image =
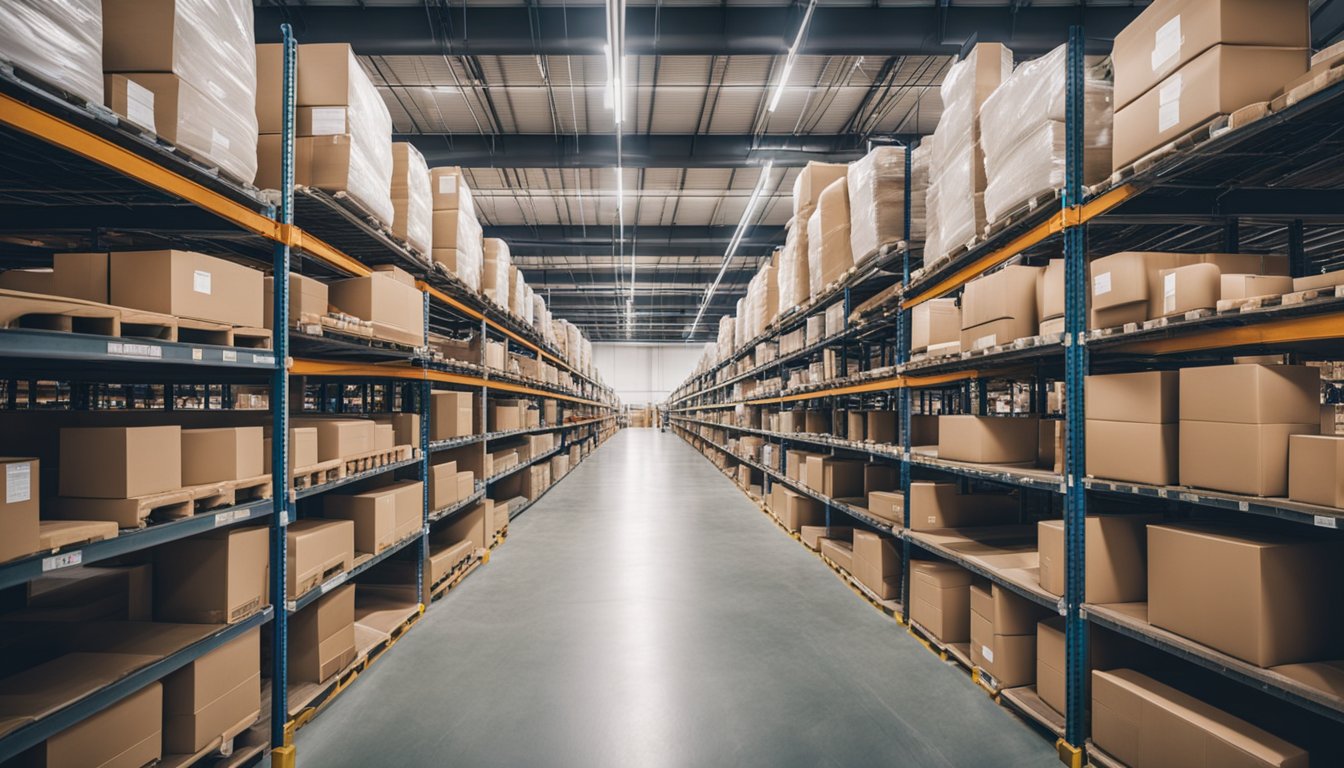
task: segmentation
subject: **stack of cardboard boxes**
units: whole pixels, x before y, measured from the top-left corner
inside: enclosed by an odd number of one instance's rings
[[[423,295],[416,286],[414,278],[407,272],[390,265],[364,276],[333,281],[328,284],[328,300],[337,310],[371,322],[374,336],[414,347],[425,346]]]
[[[838,166],[837,177],[816,194],[816,206],[807,219],[807,259],[809,294],[816,297],[829,285],[840,279],[854,264],[850,241],[850,208],[846,178],[847,166]],[[823,178],[813,178],[795,186],[795,198],[802,192],[805,200],[815,189],[814,185],[821,182]],[[805,168],[798,178],[804,180]],[[818,177],[828,175],[818,172]]]
[[[0,50],[11,64],[26,74],[34,75],[92,104],[104,104],[103,53],[103,13],[101,0],[72,0],[59,4],[42,4],[40,13],[33,13],[33,7],[27,4],[7,3],[0,7]]]
[[[430,169],[431,190],[433,211],[432,244],[432,259],[457,277],[472,290],[479,292],[482,287],[483,253],[482,230],[477,219],[472,195],[460,167],[439,167]]]
[[[392,147],[393,166],[390,191],[393,208],[392,233],[407,243],[426,261],[430,258],[432,243],[432,205],[429,170],[423,156],[415,146],[406,142],[393,142]]]
[[[906,149],[901,147],[885,146],[872,149],[865,157],[850,164],[846,176],[848,202],[850,209],[850,250],[853,262],[859,264],[876,255],[881,247],[894,244],[905,239],[905,191]],[[912,189],[913,199],[919,199],[919,190]]]

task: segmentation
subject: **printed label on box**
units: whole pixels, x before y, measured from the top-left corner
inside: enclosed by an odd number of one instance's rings
[[[193,291],[208,295],[212,293],[212,276],[210,272],[201,270],[195,270],[193,274]]]
[[[982,644],[981,650],[981,654],[985,659],[988,663],[993,663],[994,659],[994,655],[992,649],[988,646]]]
[[[131,80],[127,80],[127,119],[151,131],[157,131],[154,116],[154,93]]]
[[[1163,300],[1163,310],[1164,314],[1169,313],[1174,311],[1176,300],[1176,274],[1173,272],[1163,276],[1164,291]]]
[[[1177,15],[1155,31],[1154,46],[1151,55],[1151,64],[1153,72],[1158,73],[1172,65],[1178,55],[1182,41],[1181,28],[1181,17]]]
[[[6,504],[15,504],[31,500],[31,463],[24,462],[6,465],[5,494]]]
[[[311,109],[312,122],[311,131],[314,136],[336,135],[345,134],[346,112],[345,107],[323,107]]]
[[[457,176],[448,175],[439,177],[438,190],[439,194],[454,194],[457,189]]]
[[[1164,132],[1177,125],[1180,120],[1180,98],[1182,91],[1182,74],[1178,72],[1165,81],[1159,90],[1158,132]]]
[[[1093,281],[1093,296],[1100,296],[1110,292],[1112,288],[1111,272],[1106,272],[1099,275],[1094,276]]]

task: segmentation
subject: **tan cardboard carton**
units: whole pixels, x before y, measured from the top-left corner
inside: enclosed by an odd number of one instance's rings
[[[177,426],[144,426],[140,427],[112,427],[60,428],[59,492],[62,496],[123,499],[176,490],[182,487],[181,464],[181,429]]]
[[[910,619],[943,643],[967,642],[970,636],[970,590],[972,574],[956,565],[940,561],[917,561],[910,564],[911,577],[910,596],[911,602]]]
[[[821,555],[828,558],[838,566],[848,572],[853,570],[853,545],[851,541],[824,538],[819,541]]]
[[[1013,265],[967,283],[962,299],[960,344],[962,350],[970,350],[1010,343],[1016,339],[1036,336],[1039,323],[1036,302],[1036,284],[1043,269],[1036,267]]]
[[[862,441],[865,439],[866,421],[865,414],[860,411],[849,411],[845,413],[846,425],[845,437],[849,440],[854,441]]]
[[[311,427],[316,430],[319,462],[348,458],[370,453],[374,450],[374,422],[365,419],[353,418],[305,418],[293,420],[297,426]]]
[[[869,531],[855,530],[853,536],[851,572],[856,579],[871,590],[879,599],[887,600],[899,598],[901,569],[900,558],[892,539]]]
[[[865,497],[873,491],[892,491],[898,489],[900,485],[899,470],[893,464],[869,463],[864,465],[863,493]]]
[[[1285,496],[1288,492],[1288,462],[1289,442],[1291,435],[1314,435],[1320,432],[1319,418],[1310,423],[1294,424],[1252,424],[1181,420],[1179,432],[1179,477],[1181,485],[1258,496]]]
[[[420,418],[418,413],[394,413],[392,414],[378,414],[373,417],[376,422],[390,424],[393,429],[393,444],[398,446],[409,445],[416,447],[420,447]]]
[[[413,286],[408,286],[397,280],[376,272],[367,276],[335,281],[329,284],[329,302],[341,311],[375,323],[375,336],[380,333],[379,324],[390,326],[391,332],[383,328],[381,332],[391,340],[418,346],[424,345],[424,323],[423,294]]]
[[[1090,375],[1085,378],[1085,418],[1090,419],[1155,424],[1176,423],[1179,419],[1179,385],[1180,373],[1176,371],[1146,371],[1142,372],[1104,375]]]
[[[155,618],[160,621],[216,624],[235,623],[256,613],[269,603],[268,527],[260,526],[211,531],[156,548],[154,552],[154,574]]]
[[[1186,254],[1155,252],[1122,252],[1093,260],[1089,267],[1092,298],[1089,328],[1104,328],[1122,326],[1128,323],[1139,323],[1161,316],[1164,299],[1162,271],[1188,265],[1204,263],[1215,264],[1222,273],[1252,273],[1266,275],[1288,275],[1288,262],[1281,254]]]
[[[53,265],[51,270],[34,270],[14,269],[0,273],[0,288],[35,293],[68,297],[101,303],[108,303],[108,253],[64,253],[52,255]]]
[[[910,418],[911,446],[937,445],[938,440],[938,416],[930,414],[912,414]]]
[[[1189,265],[1168,270],[1163,270],[1159,273],[1162,281],[1162,305],[1159,317],[1168,317],[1182,315],[1188,312],[1199,310],[1210,310],[1215,307],[1219,298],[1221,272],[1215,264],[1202,263]]]
[[[227,732],[235,732],[242,724],[250,724],[260,715],[261,697],[260,653],[260,628],[250,631],[194,661],[163,680],[163,746],[166,753],[193,754],[205,748]]]
[[[327,593],[311,604],[289,617],[289,683],[313,682],[323,683],[352,662],[356,655],[354,622],[355,616],[355,584],[345,584]]]
[[[1035,677],[1037,692],[1041,699],[1057,712],[1062,713],[1066,708],[1066,641],[1063,617],[1055,616],[1038,623],[1036,633],[1037,664]],[[1084,671],[1113,669],[1127,663],[1134,663],[1133,649],[1125,644],[1120,636],[1107,631],[1090,629],[1086,645],[1087,664]]]
[[[287,545],[287,594],[296,597],[318,586],[328,578],[353,568],[355,545],[355,524],[349,520],[328,520],[309,518],[292,522],[286,527]]]
[[[1157,518],[1144,515],[1114,515],[1098,516],[1088,515],[1085,520],[1085,598],[1087,602],[1104,604],[1143,601],[1147,592],[1146,575],[1144,565],[1145,535],[1144,526]],[[1041,588],[1053,594],[1064,595],[1066,576],[1064,524],[1062,520],[1047,520],[1038,522],[1039,576]]]
[[[825,510],[821,503],[809,497],[799,494],[780,483],[775,483],[772,489],[776,502],[775,515],[783,526],[792,532],[798,532],[802,526],[819,526],[825,524]]]
[[[815,551],[819,550],[821,541],[826,539],[847,540],[851,539],[854,531],[852,527],[832,526],[811,526],[803,525],[799,531],[800,537],[805,546]]]
[[[1344,507],[1344,438],[1331,435],[1291,435],[1289,439],[1289,483],[1288,496],[1291,500],[1333,507]]]
[[[1087,476],[1127,482],[1160,485],[1172,485],[1177,483],[1179,478],[1178,468],[1180,423],[1144,423],[1087,419],[1084,424],[1087,447],[1085,460]]]
[[[1313,539],[1188,524],[1148,526],[1148,618],[1151,623],[1248,662],[1266,667],[1340,657],[1344,649],[1343,603],[1332,586],[1344,578],[1344,546],[1339,541]]]
[[[456,476],[458,501],[461,501],[471,496],[475,492],[474,483],[475,477],[472,471],[458,471]]]
[[[304,469],[319,463],[318,440],[318,431],[316,427],[291,427],[289,445],[289,463],[292,471]],[[262,453],[264,472],[271,472],[271,437],[263,437]]]
[[[969,415],[940,415],[939,420],[938,457],[946,460],[1001,464],[1020,463],[1034,463],[1037,453],[1038,417],[989,417]]]
[[[915,353],[925,351],[931,346],[953,342],[959,342],[961,329],[961,310],[954,299],[933,299],[922,303],[914,307],[911,313],[911,351]]]
[[[1319,423],[1320,402],[1320,369],[1312,366],[1248,364],[1239,364],[1184,368],[1180,372],[1180,420],[1185,421],[1227,422],[1253,424]]]
[[[1222,274],[1220,280],[1220,298],[1224,300],[1232,300],[1264,296],[1280,295],[1294,291],[1293,279],[1286,276],[1280,276],[1245,274]]]
[[[377,451],[391,451],[396,447],[395,430],[391,424],[379,423],[375,423],[374,428],[374,449]]]
[[[1034,682],[1036,661],[1035,619],[1043,613],[1035,604],[1020,598],[1028,606],[1020,608],[999,595],[1012,594],[991,583],[973,583],[970,589],[970,652],[972,663],[989,674],[997,685],[1005,687],[1023,686]],[[1001,612],[1008,621],[1013,621],[1018,613],[1031,617],[1029,633],[1006,632],[1010,625],[996,626],[996,618]]]
[[[864,479],[864,461],[844,460],[821,456],[809,456],[807,460],[807,486],[814,491],[833,498],[844,498],[862,496]]]
[[[896,444],[898,437],[898,414],[894,411],[869,411],[866,415],[865,434],[868,441],[884,444]]]
[[[454,166],[430,168],[431,183],[433,195],[433,210],[437,211],[446,210],[456,210],[462,207],[463,201],[470,209],[471,201],[470,192],[465,182],[461,168]]]
[[[434,549],[431,553],[426,565],[426,576],[428,585],[436,585],[450,574],[455,567],[469,559],[474,551],[473,544],[469,540],[464,540],[452,545],[447,545]]]
[[[159,682],[154,682],[105,709],[59,732],[28,753],[32,765],[48,768],[61,768],[65,766],[95,766],[115,768],[156,764],[163,755],[163,688]],[[122,656],[122,654],[85,654],[89,656]]]
[[[490,498],[485,500],[454,516],[432,532],[431,539],[443,542],[454,543],[464,540],[469,540],[477,550],[486,546],[486,518],[493,508]]]
[[[288,324],[291,329],[304,317],[308,317],[311,323],[328,313],[329,291],[327,284],[311,278],[291,272],[289,278],[289,300]],[[269,329],[273,328],[274,314],[274,286],[273,277],[267,276],[264,280],[263,313],[263,326]]]
[[[255,478],[263,474],[263,427],[228,427],[224,428],[181,429],[181,478],[183,486],[189,486]]]
[[[1344,270],[1336,270],[1319,274],[1293,278],[1293,291],[1301,291],[1331,288],[1344,284]]]
[[[40,548],[39,519],[40,515],[39,460],[34,458],[0,457],[0,468],[3,472],[3,495],[0,499],[0,562],[37,552]]]
[[[1096,745],[1126,765],[1140,768],[1144,766],[1177,765],[1193,768],[1220,768],[1224,766],[1243,766],[1247,768],[1306,768],[1310,759],[1304,750],[1224,711],[1130,669],[1119,669],[1110,671],[1093,671],[1091,678],[1092,702],[1092,738]]]
[[[109,296],[110,304],[211,322],[258,328],[263,327],[263,274],[257,270],[218,258],[188,251],[162,250],[112,253],[109,258]]]
[[[1037,322],[1043,323],[1063,316],[1065,305],[1065,259],[1051,259],[1038,274],[1036,289]]]
[[[874,491],[867,494],[868,510],[870,514],[896,527],[904,527],[904,495],[897,491]]]
[[[353,546],[356,553],[378,554],[399,540],[397,536],[396,490],[388,488],[380,488],[353,495],[330,494],[322,498],[322,513],[325,518],[336,520],[347,520],[353,523]]]
[[[466,497],[459,497],[457,485],[457,464],[454,460],[431,464],[429,479],[430,511],[443,509],[456,503]]]
[[[430,439],[437,441],[472,435],[475,426],[473,421],[474,405],[473,393],[467,392],[441,391],[436,390],[431,393],[430,414]]]

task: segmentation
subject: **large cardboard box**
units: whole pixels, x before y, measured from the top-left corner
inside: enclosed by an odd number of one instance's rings
[[[154,550],[154,575],[155,619],[161,621],[216,624],[235,623],[256,613],[269,603],[269,528],[261,527],[232,528],[208,532],[162,546]]]
[[[1229,274],[1225,273],[1220,276],[1219,298],[1225,300],[1232,300],[1264,296],[1280,295],[1295,290],[1292,277],[1248,274]]]
[[[1036,285],[1043,268],[1012,265],[967,283],[962,298],[960,343],[962,351],[994,346],[1037,335],[1039,322],[1036,301]]]
[[[1178,466],[1180,425],[1176,423],[1144,423],[1087,419],[1084,424],[1087,447],[1085,460],[1087,476],[1127,482],[1160,485],[1173,485],[1179,478]]]
[[[887,444],[896,444],[898,437],[898,413],[894,411],[867,411],[866,416],[866,440],[876,443]]]
[[[473,420],[474,404],[474,395],[470,392],[442,391],[436,390],[431,393],[430,412],[430,439],[437,441],[473,435],[475,426]]]
[[[288,446],[289,456],[289,465],[292,472],[309,467],[319,463],[318,439],[318,431],[316,427],[291,427]],[[272,472],[272,451],[271,438],[267,436],[263,438],[262,451],[263,464],[265,472]]]
[[[259,718],[261,702],[260,631],[258,627],[207,654],[163,679],[163,746],[166,753],[193,754],[205,748],[225,734],[232,734]]]
[[[828,558],[839,567],[848,572],[852,572],[853,566],[853,545],[852,541],[824,538],[819,541],[819,550],[822,555]]]
[[[327,284],[311,278],[290,272],[288,285],[289,297],[288,326],[293,329],[302,318],[307,317],[311,323],[328,313],[329,291]],[[268,275],[264,280],[263,315],[264,328],[273,329],[274,316],[274,278]]]
[[[1038,274],[1036,290],[1036,299],[1038,323],[1043,323],[1063,316],[1065,309],[1065,259],[1051,259]]]
[[[1270,46],[1305,48],[1311,44],[1308,4],[1278,0],[1163,0],[1152,4],[1115,36],[1112,58],[1115,73],[1114,102],[1116,110],[1127,106],[1169,75],[1211,48],[1221,44],[1240,46]]]
[[[1248,662],[1264,667],[1335,658],[1344,653],[1344,599],[1335,587],[1344,579],[1344,542],[1188,524],[1184,525],[1152,525],[1148,527],[1148,618],[1151,623]]]
[[[1014,523],[1017,519],[1020,506],[1015,496],[987,494],[961,494],[955,484],[925,481],[913,481],[910,486],[910,521],[912,530],[932,530]]]
[[[358,418],[305,418],[293,420],[298,426],[310,426],[317,431],[318,460],[322,462],[359,456],[370,453],[375,450],[375,423],[369,420]]]
[[[387,488],[380,488],[362,493],[348,495],[328,494],[322,498],[322,513],[325,518],[336,520],[349,520],[353,525],[353,544],[355,552],[377,555],[399,540],[397,528],[396,490]]]
[[[970,589],[970,652],[972,663],[989,674],[997,685],[1004,687],[1017,687],[1034,682],[1036,668],[1036,624],[1045,612],[1039,606],[993,583],[973,583]]]
[[[343,312],[373,322],[375,335],[382,334],[391,340],[418,346],[425,345],[423,294],[413,286],[408,286],[379,272],[366,276],[335,281],[329,284],[329,302]],[[379,328],[379,324],[390,326],[391,330]]]
[[[1039,433],[1037,417],[990,417],[970,415],[939,415],[938,458],[947,460],[998,464],[1035,463]]]
[[[1253,424],[1198,421],[1189,421],[1182,419],[1179,431],[1179,477],[1181,485],[1256,496],[1285,496],[1288,492],[1289,441],[1292,435],[1314,435],[1320,432],[1319,421],[1300,424]]]
[[[164,693],[160,682],[154,682],[105,709],[61,731],[27,753],[30,762],[21,764],[57,768],[72,766],[98,766],[102,768],[129,768],[157,763],[163,754]],[[90,656],[118,656],[122,654],[86,654]]]
[[[109,255],[109,304],[212,322],[258,328],[263,327],[263,274],[257,270],[218,258],[188,251],[162,250],[158,251],[116,252]]]
[[[1067,672],[1066,634],[1063,617],[1055,616],[1039,622],[1036,629],[1036,643],[1037,663],[1035,676],[1037,692],[1043,701],[1061,714],[1066,710]],[[1090,670],[1105,670],[1136,662],[1134,655],[1135,644],[1114,633],[1090,627],[1087,638],[1085,673],[1090,674]]]
[[[1087,602],[1102,604],[1143,601],[1147,592],[1145,565],[1145,526],[1158,518],[1146,515],[1090,515],[1085,518],[1085,598]],[[1042,589],[1055,595],[1064,595],[1066,580],[1065,541],[1063,520],[1046,520],[1038,522],[1039,578]]]
[[[1237,274],[1288,275],[1288,261],[1280,254],[1195,254],[1152,252],[1121,252],[1093,260],[1089,266],[1092,296],[1089,328],[1108,328],[1143,322],[1163,315],[1165,288],[1161,272],[1183,266],[1204,263],[1217,265],[1221,273]]]
[[[1221,278],[1220,269],[1214,264],[1202,263],[1161,270],[1159,274],[1162,282],[1162,304],[1157,317],[1172,317],[1199,310],[1211,310],[1216,307],[1219,297]]]
[[[287,545],[287,594],[296,597],[318,586],[328,578],[342,572],[348,571],[353,567],[355,547],[355,524],[349,520],[329,520],[307,518],[293,521],[286,527]]]
[[[782,525],[790,531],[796,533],[804,526],[820,526],[825,524],[825,510],[821,503],[809,497],[799,494],[780,483],[774,483],[772,490],[774,513]]]
[[[904,527],[904,495],[898,491],[874,491],[867,494],[868,513],[898,528]]]
[[[1310,758],[1304,750],[1224,711],[1130,669],[1092,672],[1092,740],[1099,747],[1127,766],[1134,767],[1177,765],[1193,768],[1222,768],[1226,766],[1243,766],[1247,768],[1307,768]]]
[[[1219,115],[1228,114],[1253,103],[1270,100],[1290,81],[1307,71],[1309,51],[1306,47],[1275,47],[1216,45],[1195,58],[1114,114],[1113,167],[1118,172],[1149,152],[1177,139]]]
[[[181,430],[179,426],[143,426],[139,427],[85,427],[60,429],[59,491],[62,496],[125,499],[176,490],[182,487]]]
[[[469,540],[477,550],[486,546],[486,519],[492,512],[492,500],[484,499],[469,509],[455,515],[431,533],[431,540],[446,543],[454,543],[464,540]]]
[[[845,498],[862,496],[864,492],[864,462],[856,460],[845,460],[816,455],[807,457],[807,468],[806,483],[807,487],[818,493],[834,498]]]
[[[879,598],[885,600],[898,599],[900,595],[901,562],[893,539],[869,531],[855,530],[853,536],[851,574]]]
[[[1344,438],[1332,435],[1291,435],[1289,439],[1289,482],[1288,497],[1295,501],[1332,507],[1344,507]]]
[[[354,624],[356,584],[343,584],[289,617],[289,680],[291,684],[304,682],[323,683],[353,661],[356,653]]]
[[[251,479],[263,475],[263,427],[225,427],[221,428],[181,429],[181,480],[184,487],[218,482]]]
[[[11,269],[0,273],[0,288],[80,299],[108,304],[108,253],[66,253],[52,255],[52,269]]]
[[[1105,375],[1090,375],[1085,378],[1085,415],[1087,419],[1157,424],[1176,423],[1179,418],[1179,385],[1180,373],[1176,371],[1146,371],[1141,372]]]
[[[466,497],[458,495],[457,478],[457,461],[446,461],[431,465],[429,479],[430,511],[442,510]]]
[[[469,559],[474,551],[472,543],[466,539],[455,544],[442,546],[433,550],[427,560],[425,573],[427,586],[436,585],[451,573],[454,567]]]
[[[853,527],[835,526],[805,526],[800,527],[799,533],[803,544],[813,551],[819,550],[821,541],[828,539],[842,539],[847,540],[851,539],[854,531]]]
[[[853,255],[850,248],[850,216],[847,187],[844,179],[839,179],[827,187],[820,195],[817,208],[808,219],[808,265],[810,293],[817,296],[827,285],[840,279],[853,265]]]
[[[1320,369],[1312,366],[1296,365],[1268,365],[1256,363],[1184,368],[1179,372],[1180,420],[1257,424],[1318,423],[1320,406]]]
[[[943,643],[967,642],[970,638],[970,589],[973,574],[954,564],[941,561],[917,561],[910,564],[911,579],[910,592],[910,619]]]
[[[39,521],[40,515],[39,460],[35,458],[0,457],[0,468],[3,472],[3,495],[0,499],[0,562],[37,552],[40,547]]]

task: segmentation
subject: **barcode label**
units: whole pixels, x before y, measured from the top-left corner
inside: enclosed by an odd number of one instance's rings
[[[111,355],[153,358],[162,358],[163,354],[161,347],[156,345],[110,341],[107,345],[107,353]]]
[[[43,572],[61,569],[78,565],[82,562],[82,549],[45,558],[43,559],[42,568]]]

